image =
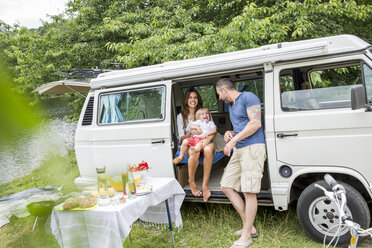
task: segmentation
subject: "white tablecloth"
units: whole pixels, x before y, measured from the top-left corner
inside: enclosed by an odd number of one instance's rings
[[[125,204],[116,205],[98,206],[94,209],[82,211],[74,210],[61,211],[53,209],[51,220],[51,225],[52,233],[55,237],[62,248],[74,247],[79,248],[89,247],[90,248],[117,248],[123,248],[123,243],[130,232],[132,224],[138,219],[149,222],[160,224],[168,223],[166,209],[164,201],[168,198],[172,219],[176,227],[182,226],[182,219],[180,209],[185,196],[185,192],[175,178],[152,178],[152,182],[153,188],[152,193],[142,196],[138,196],[134,199],[127,200]]]

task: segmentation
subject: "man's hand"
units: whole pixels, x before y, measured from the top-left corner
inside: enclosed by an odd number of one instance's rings
[[[228,156],[232,155],[231,154],[231,151],[235,145],[236,145],[234,141],[231,140],[231,141],[226,144],[224,148],[224,154]]]
[[[224,135],[224,138],[225,142],[229,142],[234,136],[234,131],[226,131]]]
[[[227,143],[224,148],[224,154],[227,154],[225,155],[229,156],[231,155],[231,151],[236,144],[236,142],[232,140],[234,136],[234,131],[226,131],[224,135],[224,139]]]

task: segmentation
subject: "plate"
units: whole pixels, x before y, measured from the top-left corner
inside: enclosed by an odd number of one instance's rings
[[[144,185],[146,186],[137,187],[136,194],[138,196],[144,195],[148,194],[152,192],[152,185]]]
[[[67,209],[70,210],[74,210],[72,211],[77,210],[79,211],[84,210],[90,210],[94,208],[98,205],[98,201],[94,206],[86,208],[74,207],[76,208]],[[55,208],[55,210],[65,211],[67,210],[63,209],[63,205],[60,206]]]

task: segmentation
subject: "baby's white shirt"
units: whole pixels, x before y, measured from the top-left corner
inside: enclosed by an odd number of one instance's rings
[[[202,132],[202,134],[198,135],[192,135],[192,137],[201,137],[208,132],[211,131],[212,128],[216,128],[216,126],[213,121],[204,122],[200,120],[196,120],[196,121],[190,123],[190,124],[199,126],[201,128]]]

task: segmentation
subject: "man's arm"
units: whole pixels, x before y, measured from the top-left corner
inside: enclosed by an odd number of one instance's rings
[[[261,127],[261,108],[260,104],[257,104],[252,106],[247,109],[247,114],[250,121],[248,123],[240,133],[232,138],[231,139],[226,145],[224,149],[224,153],[228,156],[230,156],[232,148],[235,147],[236,143],[241,140],[252,135],[253,134]]]

